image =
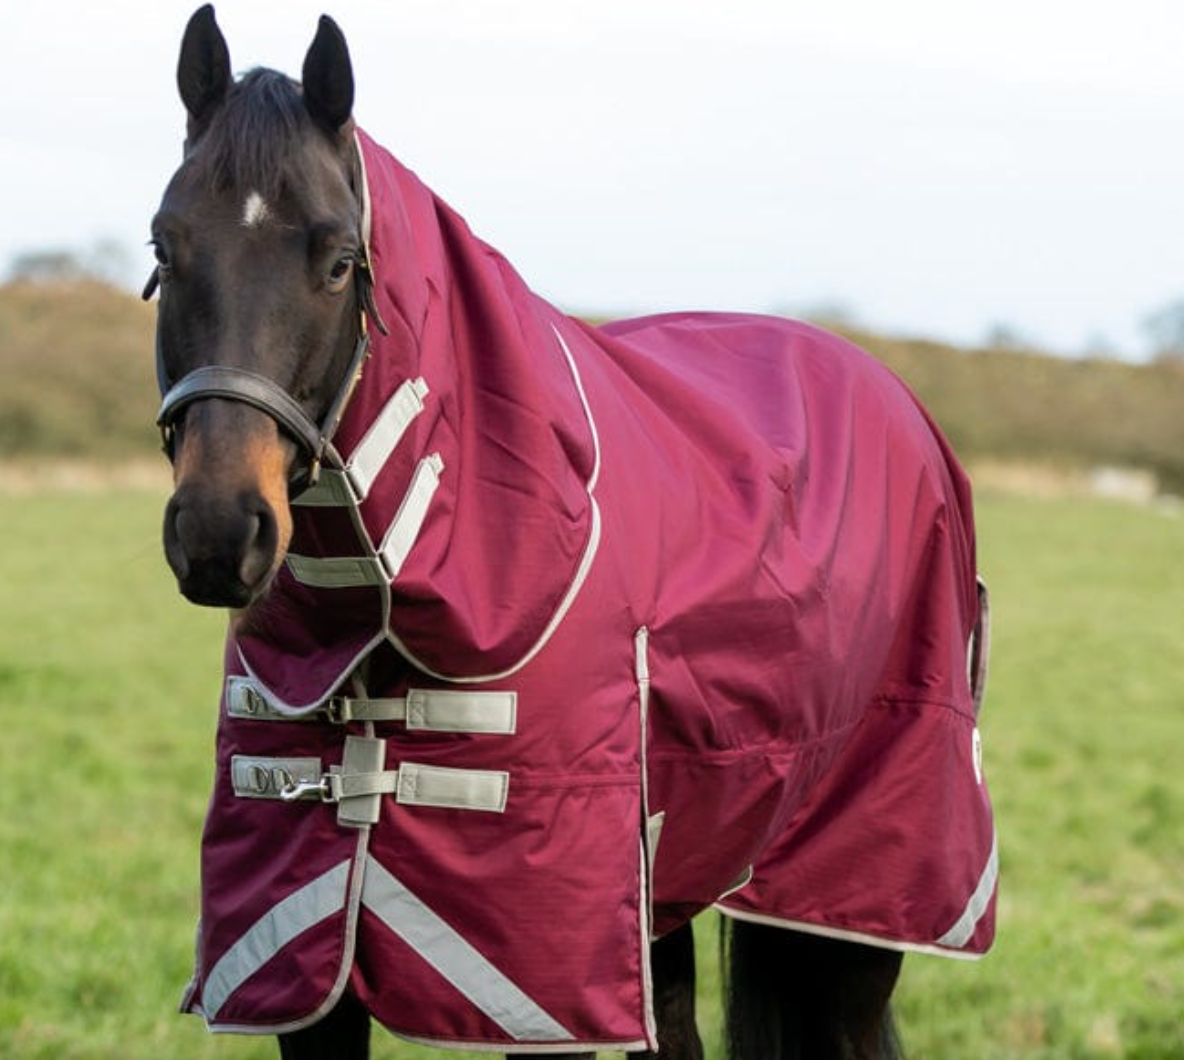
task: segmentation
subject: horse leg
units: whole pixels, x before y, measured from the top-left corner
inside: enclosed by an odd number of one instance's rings
[[[902,1057],[888,1002],[899,974],[902,956],[899,952],[735,920],[728,926],[727,1031],[729,1060],[898,1060]]]
[[[318,1022],[302,1030],[278,1036],[281,1060],[369,1060],[370,1017],[365,1008],[349,994],[345,994],[334,1008]]]
[[[629,1055],[640,1060],[703,1060],[703,1049],[696,1025],[695,1010],[695,960],[693,928],[690,921],[652,943],[650,951],[655,1015],[659,1048],[657,1052],[648,1051]]]

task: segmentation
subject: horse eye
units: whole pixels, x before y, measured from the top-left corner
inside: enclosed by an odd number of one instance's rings
[[[167,251],[162,243],[158,240],[154,240],[150,243],[153,248],[158,270],[159,279],[163,280],[167,278],[171,270],[171,260]]]
[[[351,254],[340,258],[333,264],[328,277],[330,286],[336,289],[342,288],[350,275],[354,264],[354,259]]]

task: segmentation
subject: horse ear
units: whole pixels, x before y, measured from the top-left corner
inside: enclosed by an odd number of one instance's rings
[[[351,60],[344,35],[333,19],[326,15],[321,15],[316,35],[305,57],[302,74],[304,101],[308,111],[315,121],[332,132],[337,133],[350,118],[354,99],[354,83]]]
[[[194,124],[201,124],[224,99],[232,81],[228,47],[215,19],[213,4],[206,4],[192,15],[187,25],[183,38],[177,72],[177,80],[181,98]]]

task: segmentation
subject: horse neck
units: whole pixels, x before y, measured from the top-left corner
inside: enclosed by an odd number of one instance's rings
[[[571,342],[576,329],[564,316],[532,292],[502,256],[472,235],[465,223],[442,203],[434,202],[442,266],[437,274],[443,281],[430,300],[419,345],[418,370],[433,394],[437,412],[422,444],[426,453],[437,445],[453,475],[445,474],[444,488],[456,499],[456,522],[489,526],[489,506],[498,511],[498,523],[507,527],[530,525],[541,518],[566,521],[587,502],[587,487],[597,460],[594,434],[587,417],[575,369],[565,349],[564,331]],[[504,540],[490,540],[487,548],[505,550]]]
[[[597,464],[596,439],[564,341],[577,342],[578,327],[532,293],[503,258],[471,234],[464,222],[402,169],[380,169],[383,158],[366,157],[375,209],[372,251],[378,308],[391,333],[374,337],[374,353],[342,428],[342,452],[349,460],[398,388],[422,381],[423,406],[385,462],[369,496],[358,508],[373,548],[392,538],[391,527],[413,497],[425,512],[391,580],[384,622],[422,669],[447,673],[492,673],[518,661],[543,632],[596,541],[597,522],[590,488]],[[305,509],[300,513],[294,545],[320,556],[349,555],[342,509]],[[350,620],[356,594],[315,593],[317,614],[340,609],[338,627]],[[431,491],[424,504],[424,481]]]

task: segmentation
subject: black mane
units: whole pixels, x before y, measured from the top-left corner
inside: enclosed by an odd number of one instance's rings
[[[233,84],[224,101],[192,144],[194,160],[212,190],[256,190],[266,198],[277,197],[283,190],[287,173],[297,161],[303,142],[316,128],[305,107],[299,85],[283,73],[265,68],[255,68]]]

